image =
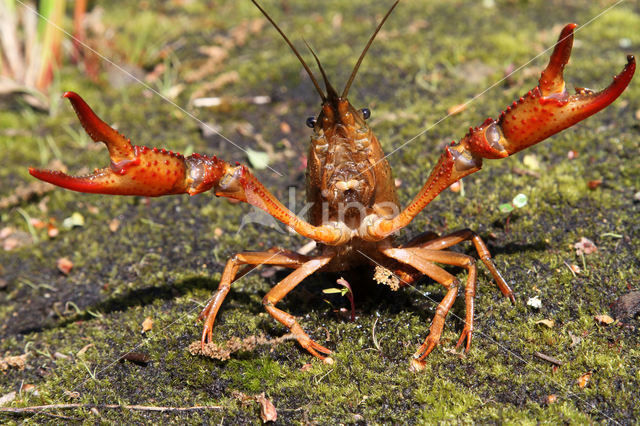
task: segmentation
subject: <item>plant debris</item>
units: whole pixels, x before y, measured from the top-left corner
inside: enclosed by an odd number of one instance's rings
[[[223,361],[230,359],[231,354],[241,351],[250,351],[254,350],[256,346],[263,345],[269,345],[274,346],[285,341],[291,340],[296,338],[293,334],[289,333],[278,338],[270,339],[263,335],[255,336],[251,336],[241,339],[237,337],[233,337],[221,345],[211,342],[206,343],[203,348],[200,341],[191,342],[188,349],[192,355],[200,355]]]
[[[148,354],[140,352],[129,352],[122,355],[119,359],[120,362],[128,361],[141,366],[145,366],[152,360]]]
[[[29,353],[24,353],[26,354],[15,356],[5,356],[4,358],[0,358],[0,371],[7,371],[10,367],[23,371],[26,365],[26,360]]]
[[[375,272],[373,278],[378,284],[386,285],[390,287],[392,291],[397,291],[400,287],[400,282],[393,272],[388,269],[379,265],[375,267]]]
[[[556,358],[537,351],[535,353],[534,351],[534,356],[541,359],[551,363],[557,366],[561,366],[564,365],[564,362]]]
[[[592,376],[592,374],[591,372],[587,372],[582,375],[577,379],[577,383],[580,388],[584,388],[589,382]]]
[[[251,403],[252,402],[256,402],[260,404],[260,414],[261,418],[264,423],[269,422],[275,422],[277,419],[277,411],[275,407],[271,401],[267,399],[264,392],[258,395],[253,396],[243,393],[239,391],[233,391],[232,396],[239,400],[243,404]]]
[[[63,257],[58,259],[56,263],[57,267],[58,270],[65,275],[69,275],[70,272],[73,267],[74,266],[72,261],[65,257]]]
[[[40,181],[35,181],[26,185],[22,185],[17,187],[12,194],[2,198],[0,198],[0,209],[7,209],[41,196],[53,190],[55,186],[51,184]],[[60,161],[50,163],[56,168],[61,166]]]
[[[549,328],[553,328],[555,324],[555,322],[554,320],[544,319],[536,322],[535,324],[540,324],[545,326]]]
[[[142,334],[144,334],[147,332],[152,330],[153,326],[153,321],[151,317],[146,317],[144,321],[142,323]]]
[[[582,237],[579,242],[575,243],[574,247],[576,250],[576,254],[579,256],[584,255],[588,255],[597,252],[598,248],[592,241],[584,237]]]
[[[18,248],[32,244],[34,242],[33,238],[29,233],[22,231],[17,230],[11,227],[5,227],[0,230],[0,242],[4,251],[11,251]]]
[[[598,188],[603,182],[603,180],[602,179],[598,179],[596,180],[592,180],[587,183],[587,186],[590,188],[588,189],[594,190]]]
[[[605,325],[609,325],[613,323],[614,321],[614,319],[608,315],[604,314],[602,315],[598,315],[594,316],[594,319],[599,323]]]

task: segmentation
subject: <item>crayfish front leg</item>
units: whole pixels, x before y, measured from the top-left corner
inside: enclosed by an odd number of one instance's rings
[[[95,142],[103,142],[107,146],[111,160],[110,165],[85,176],[70,176],[59,171],[30,168],[29,173],[37,178],[61,187],[80,192],[116,195],[136,195],[153,197],[186,193],[193,195],[213,189],[216,196],[229,198],[248,203],[263,210],[301,235],[329,245],[341,245],[352,239],[352,231],[344,223],[337,221],[315,226],[301,218],[287,208],[244,166],[237,163],[233,165],[218,158],[195,153],[187,157],[168,150],[134,145],[126,138],[99,118],[82,98],[74,92],[67,92],[63,95],[70,101],[84,129]]]
[[[207,342],[212,342],[212,329],[219,310],[233,283],[252,270],[261,265],[273,265],[296,269],[311,259],[306,256],[287,250],[276,248],[264,252],[245,252],[239,253],[230,258],[227,263],[223,272],[217,291],[214,293],[201,312],[198,318],[204,322],[201,341],[202,349]],[[244,265],[243,269],[239,268]]]

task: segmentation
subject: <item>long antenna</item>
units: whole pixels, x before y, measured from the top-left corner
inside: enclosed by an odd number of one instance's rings
[[[296,56],[299,60],[310,77],[316,89],[320,95],[323,101],[325,101],[326,97],[308,65],[306,63],[301,56],[297,50],[291,42],[275,22],[262,7],[258,4],[256,0],[251,0],[253,4],[257,7],[268,20],[280,34]]]
[[[398,4],[400,0],[396,0],[396,1],[391,7],[383,18],[370,38],[359,58],[346,85],[341,97],[344,98],[347,96],[348,92],[353,81],[364,58],[367,52],[373,41],[383,25],[394,9]]]
[[[319,59],[314,51],[305,39],[304,41],[307,47],[313,56],[319,68],[324,81],[327,92],[327,97],[330,99],[337,99],[338,95],[336,91],[330,83],[323,68]]]

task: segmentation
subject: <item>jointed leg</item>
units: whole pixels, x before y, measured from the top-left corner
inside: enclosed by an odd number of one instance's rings
[[[283,298],[303,280],[327,264],[331,259],[331,257],[319,257],[310,260],[299,267],[268,292],[263,299],[263,303],[269,314],[286,327],[294,334],[300,345],[313,355],[320,359],[326,359],[318,351],[328,355],[332,351],[315,342],[304,332],[296,320],[294,316],[273,306]]]
[[[406,245],[409,247],[418,247],[435,250],[442,250],[467,240],[471,241],[474,245],[478,255],[484,264],[489,270],[494,279],[504,296],[508,297],[513,302],[515,302],[513,292],[500,274],[492,260],[491,254],[483,240],[473,231],[469,229],[464,229],[438,238],[430,239],[427,241],[412,241]]]
[[[426,231],[421,233],[414,237],[405,244],[399,247],[401,248],[416,247],[438,238],[440,238],[438,234],[432,231]]]
[[[230,289],[230,284],[259,265],[265,264],[282,266],[292,268],[296,268],[302,265],[311,258],[297,253],[275,248],[265,252],[245,252],[236,254],[227,262],[217,290],[210,299],[207,304],[198,317],[199,320],[204,320],[204,325],[201,340],[202,347],[208,341],[212,340],[212,328],[219,309]],[[247,265],[243,270],[239,272],[239,268],[243,265]]]
[[[459,253],[418,248],[384,249],[383,253],[397,260],[412,266],[445,286],[448,290],[446,296],[438,306],[431,326],[429,335],[414,356],[418,363],[422,363],[424,359],[435,347],[439,341],[443,328],[445,318],[453,303],[457,294],[458,279],[431,262],[435,262],[457,266],[467,269],[468,273],[465,289],[466,316],[464,329],[457,344],[457,348],[466,340],[466,352],[470,349],[471,338],[473,329],[474,301],[477,277],[477,271],[474,259],[469,256]]]
[[[455,348],[460,347],[462,343],[466,340],[465,352],[468,352],[470,348],[474,321],[474,310],[476,289],[477,277],[477,270],[474,258],[470,256],[455,252],[416,248],[410,250],[415,250],[417,255],[431,261],[461,267],[467,269],[467,282],[465,286],[465,325]]]

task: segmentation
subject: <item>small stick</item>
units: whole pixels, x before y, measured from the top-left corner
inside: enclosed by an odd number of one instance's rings
[[[78,403],[74,404],[58,404],[34,406],[18,408],[8,407],[0,407],[0,413],[22,414],[27,413],[31,413],[35,414],[39,411],[57,409],[89,408],[108,409],[124,409],[146,411],[171,412],[179,412],[200,410],[223,409],[223,406],[203,406],[181,407],[148,406],[140,405],[99,404],[83,404]]]
[[[534,352],[534,356],[558,366],[562,366],[565,362],[558,360],[558,359],[540,352]]]

